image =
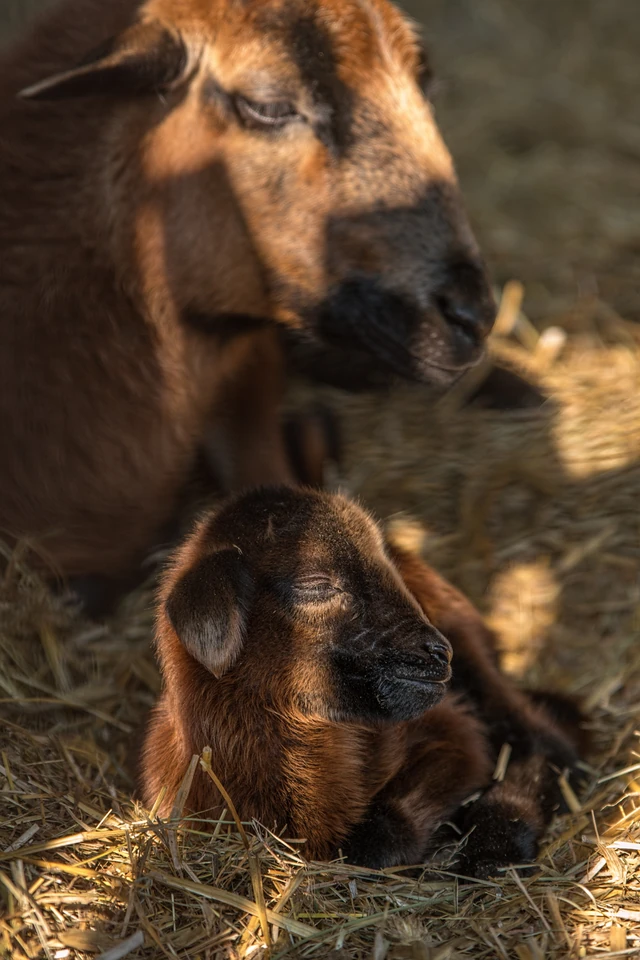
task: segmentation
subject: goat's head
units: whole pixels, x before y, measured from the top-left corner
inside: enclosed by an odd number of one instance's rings
[[[214,517],[204,520],[182,549],[165,582],[160,611],[160,654],[164,630],[173,631],[191,657],[242,697],[268,703],[277,712],[292,710],[339,721],[405,720],[419,715],[442,699],[450,676],[451,646],[428,621],[386,553],[383,538],[376,524],[357,506],[344,498],[310,491],[275,488],[246,494],[224,506]]]
[[[386,0],[145,0],[131,3],[137,20],[78,67],[41,81],[22,93],[33,100],[106,96],[124,106],[109,112],[111,167],[119,182],[109,192],[111,203],[120,191],[123,207],[134,205],[134,254],[148,288],[157,291],[161,275],[169,278],[170,295],[184,316],[258,315],[370,361],[372,369],[393,370],[402,376],[448,383],[478,358],[494,317],[494,303],[485,270],[465,215],[452,163],[436,125],[428,97],[429,75],[426,58],[412,25]]]

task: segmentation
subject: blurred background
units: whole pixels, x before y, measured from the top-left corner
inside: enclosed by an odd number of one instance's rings
[[[635,0],[460,0],[404,0],[405,9],[422,24],[438,80],[434,97],[437,116],[456,161],[473,222],[498,285],[516,277],[525,285],[525,312],[537,322],[570,324],[571,309],[577,304],[583,322],[585,305],[603,303],[627,319],[640,320],[640,55],[640,18]],[[0,0],[0,30],[5,40],[14,36],[29,17],[51,0]]]
[[[498,284],[517,277],[526,285],[525,311],[536,320],[547,320],[579,300],[600,298],[628,319],[640,320],[640,56],[640,18],[635,0],[431,0],[406,0],[405,8],[421,22],[440,84],[434,99],[438,118],[455,158],[474,223]]]

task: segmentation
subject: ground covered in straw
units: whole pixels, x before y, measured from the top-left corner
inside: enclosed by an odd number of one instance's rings
[[[640,952],[640,644],[640,510],[640,355],[633,326],[616,325],[617,336],[572,338],[559,358],[550,357],[546,337],[533,350],[495,341],[494,347],[538,379],[552,397],[543,411],[506,415],[459,407],[460,395],[436,404],[420,390],[401,390],[383,403],[326,393],[344,417],[348,458],[339,482],[384,516],[395,536],[414,546],[469,593],[501,634],[507,668],[521,681],[576,693],[588,707],[595,745],[587,793],[548,835],[536,877],[522,881],[510,872],[496,882],[464,885],[446,873],[415,878],[396,870],[380,876],[341,865],[305,864],[295,846],[252,824],[240,835],[230,813],[209,838],[195,822],[176,830],[131,802],[130,753],[141,723],[159,688],[149,644],[152,628],[148,590],[131,597],[104,628],[84,622],[45,592],[13,556],[4,575],[0,613],[0,678],[3,724],[0,776],[0,885],[5,907],[0,927],[2,948],[15,957],[246,957],[271,941],[274,956],[368,958],[542,958]]]

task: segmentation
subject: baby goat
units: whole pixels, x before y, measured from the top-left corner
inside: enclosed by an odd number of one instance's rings
[[[141,784],[144,801],[152,805],[163,785],[168,788],[160,813],[169,813],[191,755],[211,745],[214,769],[245,819],[254,818],[306,839],[305,853],[312,859],[329,859],[342,850],[351,862],[379,868],[423,861],[437,825],[456,815],[469,835],[460,866],[466,873],[485,876],[501,865],[533,860],[542,830],[559,804],[558,773],[576,764],[576,740],[556,724],[547,709],[513,688],[497,669],[490,635],[474,607],[417,558],[387,545],[377,525],[355,504],[340,496],[274,487],[245,494],[204,519],[176,555],[160,592],[157,648],[166,687],[150,723],[143,752]],[[219,815],[223,802],[212,782],[198,770],[186,805],[191,811]],[[491,784],[497,753],[505,741],[513,747],[505,781]],[[462,802],[478,790],[482,797],[463,809]],[[447,692],[454,658],[453,693]]]

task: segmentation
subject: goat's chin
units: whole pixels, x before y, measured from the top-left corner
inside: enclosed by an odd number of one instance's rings
[[[398,722],[415,719],[441,702],[447,691],[449,685],[443,681],[429,681],[389,677],[385,677],[379,685],[377,698],[382,712],[391,720]]]
[[[383,288],[373,280],[352,280],[341,283],[322,301],[313,305],[305,304],[299,310],[298,335],[336,354],[344,353],[359,366],[366,363],[372,376],[424,382],[445,389],[483,358],[484,352],[483,335],[446,320],[437,308],[424,309],[405,296]]]
[[[435,683],[415,685],[403,683],[398,685],[398,689],[391,689],[392,683],[385,684],[385,690],[381,691],[366,704],[357,699],[352,703],[347,702],[343,703],[305,703],[301,712],[309,718],[332,723],[371,727],[384,726],[416,719],[435,706],[442,700],[447,690],[447,683]]]
[[[371,327],[364,327],[358,331],[350,346],[368,358],[369,363],[374,370],[386,371],[397,380],[414,381],[444,390],[454,384],[464,373],[478,364],[486,354],[484,344],[468,334],[458,326],[446,325],[435,318],[424,322],[404,343],[395,337]]]
[[[386,670],[380,675],[351,677],[347,683],[343,683],[334,691],[335,697],[307,692],[297,698],[297,709],[308,718],[328,721],[334,723],[377,725],[413,720],[441,702],[448,690],[449,670],[440,679],[409,670],[395,677]]]

